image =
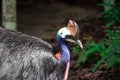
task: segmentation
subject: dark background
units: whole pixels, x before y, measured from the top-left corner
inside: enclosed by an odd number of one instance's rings
[[[102,8],[96,5],[96,4],[101,2],[101,0],[17,0],[17,25],[18,31],[22,32],[38,37],[45,39],[51,39],[51,37],[55,36],[58,29],[64,26],[66,26],[69,19],[74,20],[78,22],[82,21],[83,20],[99,17],[102,16],[99,13]],[[2,18],[0,18],[0,26],[2,26],[1,23],[2,22],[1,20]],[[0,9],[1,11],[1,6]],[[1,17],[1,14],[0,16]]]

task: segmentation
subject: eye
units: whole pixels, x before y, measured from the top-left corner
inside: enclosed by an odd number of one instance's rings
[[[61,35],[63,34],[62,32]]]
[[[74,38],[70,35],[67,35],[64,37],[68,38],[72,38],[70,39]]]

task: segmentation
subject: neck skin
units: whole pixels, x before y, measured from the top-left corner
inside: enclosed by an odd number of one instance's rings
[[[60,49],[60,60],[65,60],[66,64],[66,69],[65,73],[64,78],[63,80],[67,80],[68,76],[69,69],[70,65],[70,53],[67,43],[59,36],[57,36],[57,39],[58,45]]]
[[[65,60],[65,61],[67,65],[70,60],[70,52],[67,44],[61,37],[57,36],[57,39],[58,45],[60,49],[60,60]]]

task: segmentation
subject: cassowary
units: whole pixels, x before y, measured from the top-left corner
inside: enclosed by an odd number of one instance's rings
[[[79,30],[78,26],[75,21],[69,20],[67,27],[64,27],[59,30],[57,34],[57,40],[59,48],[60,51],[58,53],[54,53],[53,48],[51,45],[44,41],[38,38],[22,33],[0,28],[0,80],[67,80],[68,73],[70,64],[70,53],[68,45],[67,46],[68,41],[76,43],[82,48],[82,44],[78,37],[79,35]]]

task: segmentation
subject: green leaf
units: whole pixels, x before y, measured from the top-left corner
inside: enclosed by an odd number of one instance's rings
[[[93,69],[92,70],[94,73],[100,65],[104,62],[105,62],[105,60],[107,56],[104,57],[99,60],[98,61],[95,65]]]
[[[106,25],[106,27],[110,27],[116,22],[114,20],[110,22]]]

